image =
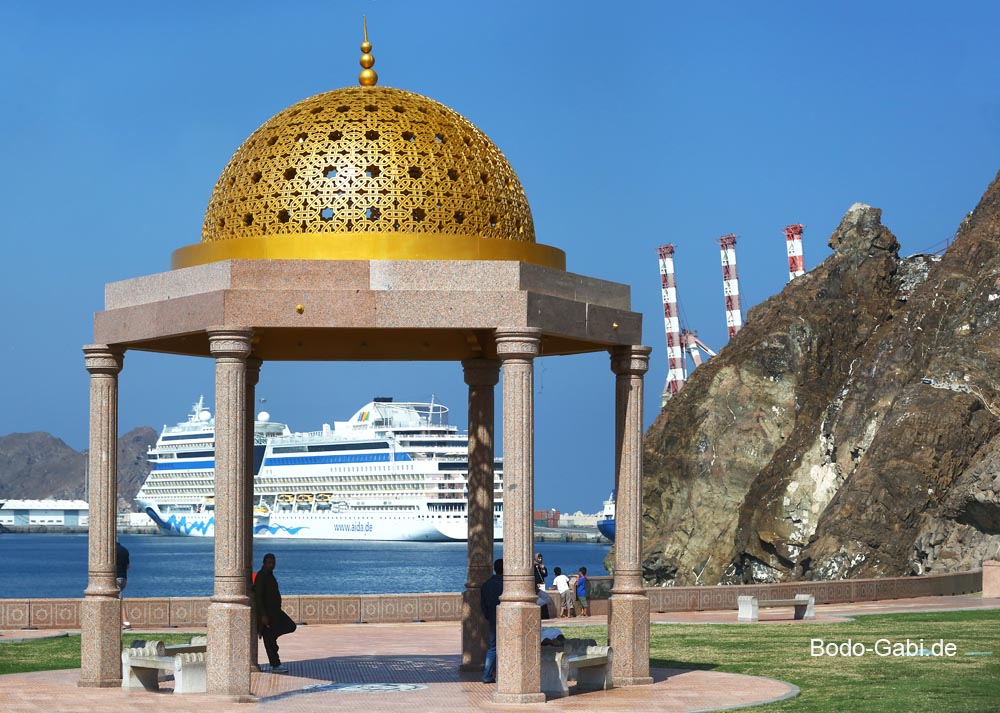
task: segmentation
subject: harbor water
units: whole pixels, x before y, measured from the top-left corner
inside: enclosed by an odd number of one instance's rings
[[[422,543],[269,539],[254,541],[254,569],[258,569],[264,553],[273,552],[277,560],[276,574],[284,594],[350,594],[460,592],[464,589],[467,570],[467,543]],[[1,598],[82,598],[87,578],[87,534],[5,534],[0,536],[0,557],[5,575]],[[122,535],[118,539],[130,551],[131,565],[125,597],[170,597],[211,596],[213,583],[214,543],[213,538]],[[591,576],[608,575],[603,563],[611,545],[598,543],[536,542],[534,551],[542,553],[549,570],[547,584],[551,585],[555,565],[572,574],[584,565]],[[495,557],[502,557],[502,542],[495,546]]]

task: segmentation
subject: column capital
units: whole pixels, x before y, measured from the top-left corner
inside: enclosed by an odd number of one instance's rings
[[[215,328],[207,330],[211,355],[216,358],[227,357],[243,360],[249,357],[252,349],[251,340],[253,333],[253,329],[235,328]]]
[[[93,344],[82,346],[85,357],[85,363],[87,371],[92,374],[118,374],[123,368],[124,349],[120,347],[113,347],[106,345]]]
[[[482,358],[465,359],[461,362],[463,369],[465,383],[470,386],[476,387],[495,386],[499,380],[499,376],[500,362],[497,360]]]
[[[531,359],[539,355],[540,351],[541,330],[537,328],[497,328],[495,332],[497,354],[501,360],[521,358]]]
[[[611,370],[617,375],[635,375],[640,376],[648,372],[650,354],[652,350],[650,346],[635,345],[614,347],[609,350],[611,358]]]
[[[252,356],[246,359],[247,380],[248,386],[254,386],[258,383],[261,369],[263,362],[261,359]],[[249,406],[253,407],[252,398]]]

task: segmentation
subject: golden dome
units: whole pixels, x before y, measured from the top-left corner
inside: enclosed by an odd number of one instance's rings
[[[307,98],[274,116],[251,135],[235,153],[216,184],[206,212],[201,243],[182,248],[173,253],[174,268],[237,257],[315,259],[516,259],[565,269],[564,252],[536,243],[530,208],[520,182],[504,155],[477,127],[452,109],[418,94],[383,86],[359,86],[339,89]]]

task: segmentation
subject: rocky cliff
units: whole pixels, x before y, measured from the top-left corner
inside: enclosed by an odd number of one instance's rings
[[[1000,230],[1000,174],[942,256],[899,257],[897,239],[881,222],[881,211],[858,203],[851,207],[829,241],[834,253],[824,262],[751,311],[745,327],[719,354],[697,369],[651,427],[645,439],[644,528],[645,575],[652,584],[682,584],[905,575],[976,567],[1000,548]]]
[[[88,499],[85,490],[86,451],[78,452],[59,439],[47,433],[18,433],[0,436],[0,501],[7,499]],[[150,427],[139,427],[118,438],[118,486],[120,510],[135,510],[134,497],[151,469],[145,457],[147,448],[155,443],[158,434]]]

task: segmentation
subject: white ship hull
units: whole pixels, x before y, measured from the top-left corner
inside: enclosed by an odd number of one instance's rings
[[[286,513],[270,516],[254,516],[254,538],[298,539],[443,542],[467,540],[467,521],[465,517],[448,522],[436,522],[432,519],[404,519],[373,514],[361,517],[340,513]],[[162,514],[153,504],[140,502],[140,506],[153,520],[162,535],[189,537],[214,537],[215,513]],[[503,537],[501,521],[494,526],[494,541],[500,541]]]

